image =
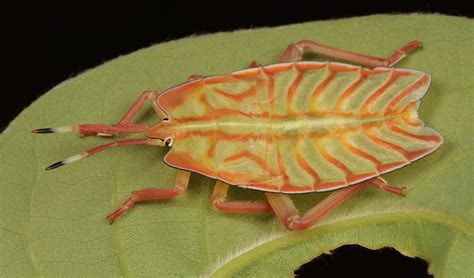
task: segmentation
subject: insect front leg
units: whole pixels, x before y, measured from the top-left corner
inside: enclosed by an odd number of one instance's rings
[[[320,54],[326,56],[372,67],[376,67],[380,66],[385,67],[389,67],[393,66],[404,58],[406,54],[422,47],[421,41],[410,41],[392,54],[389,58],[383,58],[361,54],[348,51],[321,44],[320,43],[308,40],[302,40],[295,44],[290,44],[281,57],[279,62],[293,62],[302,60],[303,54],[308,53]]]
[[[377,177],[370,180],[335,191],[325,199],[316,205],[302,216],[299,215],[299,211],[294,205],[290,197],[287,195],[275,193],[265,193],[268,201],[278,217],[286,228],[290,230],[301,230],[306,229],[314,225],[322,219],[326,215],[348,200],[368,185],[376,187],[398,195],[403,195],[403,188],[400,188],[388,185],[383,179]]]
[[[83,124],[75,126],[70,126],[55,128],[41,128],[32,130],[35,133],[46,133],[69,132],[79,132],[81,136],[89,135],[108,136],[117,135],[121,133],[128,133],[143,132],[147,130],[149,126],[145,124],[131,124],[131,122],[137,113],[146,101],[150,101],[158,115],[163,118],[167,117],[162,110],[157,105],[155,101],[159,94],[158,92],[152,91],[145,91],[139,97],[122,117],[117,124],[110,125],[102,124]]]
[[[224,212],[237,213],[250,213],[269,212],[274,211],[268,202],[255,202],[233,201],[226,201],[227,193],[229,187],[230,186],[220,181],[217,181],[213,192],[212,199],[212,204],[219,210]]]
[[[128,210],[132,208],[136,202],[149,201],[167,199],[171,199],[177,197],[181,195],[186,191],[188,186],[191,173],[187,171],[178,170],[175,187],[171,188],[148,188],[137,191],[132,192],[131,196],[125,200],[122,204],[122,206],[109,215],[107,217],[111,224],[119,217]]]
[[[155,101],[159,94],[158,92],[152,91],[144,91],[122,117],[117,124],[113,125],[79,125],[79,131],[81,135],[85,135],[96,134],[100,136],[107,136],[118,135],[119,133],[130,132],[143,132],[147,130],[149,125],[139,124],[130,124],[131,122],[138,112],[143,106],[146,100],[147,101],[151,102],[155,111],[163,118],[165,117],[163,112],[157,105]],[[129,131],[131,127],[137,127],[133,131]]]

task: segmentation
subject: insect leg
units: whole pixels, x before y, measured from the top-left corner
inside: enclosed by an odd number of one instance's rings
[[[129,109],[122,117],[119,122],[115,125],[110,126],[111,131],[103,131],[99,129],[87,128],[86,125],[80,125],[79,128],[81,135],[90,134],[96,134],[100,136],[109,136],[116,135],[122,132],[128,132],[123,129],[119,129],[119,127],[136,126],[142,127],[142,130],[136,132],[141,132],[145,131],[148,127],[147,125],[134,125],[130,123],[136,115],[142,106],[144,105],[145,101],[150,101],[152,104],[155,111],[163,118],[167,117],[162,110],[158,107],[155,101],[159,94],[158,92],[152,91],[144,91],[132,105]]]
[[[233,213],[250,213],[269,212],[274,211],[268,202],[255,202],[233,201],[225,201],[229,185],[226,184],[220,181],[217,181],[213,192],[212,199],[212,203],[215,207],[221,211]]]
[[[383,179],[379,177],[377,177],[372,179],[368,182],[368,183],[373,186],[380,189],[384,190],[397,195],[404,196],[405,196],[405,187],[399,187],[388,185],[386,181]]]
[[[306,229],[316,224],[319,220],[339,206],[365,187],[365,182],[342,189],[336,191],[330,195],[325,199],[316,205],[302,216],[299,215],[299,211],[294,205],[290,197],[287,195],[275,193],[265,193],[268,201],[284,226],[290,230],[301,230]]]
[[[327,214],[348,200],[367,185],[371,185],[380,189],[399,195],[404,196],[404,188],[397,187],[388,185],[382,178],[377,177],[367,181],[338,190],[334,192],[325,199],[316,205],[302,216],[299,215],[299,212],[294,205],[291,199],[288,195],[273,193],[265,193],[268,201],[283,224],[287,229],[294,230],[299,230],[306,229],[314,225]]]
[[[167,117],[164,113],[158,106],[155,101],[159,94],[153,91],[145,91],[140,96],[123,116],[118,123],[113,125],[99,124],[83,124],[75,126],[70,126],[55,128],[42,128],[31,130],[35,133],[47,133],[70,132],[79,132],[81,136],[88,135],[111,136],[121,133],[138,132],[143,132],[148,129],[148,125],[144,124],[129,124],[146,101],[151,101],[155,111],[163,118]]]
[[[175,187],[171,188],[148,188],[137,191],[132,192],[129,198],[126,199],[119,208],[109,215],[107,217],[111,224],[119,217],[128,210],[132,208],[136,202],[149,201],[167,199],[171,199],[179,196],[183,194],[187,189],[191,173],[191,172],[179,170],[176,177]]]
[[[125,125],[130,123],[139,110],[143,105],[145,101],[150,101],[152,104],[156,112],[164,118],[166,116],[162,110],[158,107],[155,101],[159,95],[159,93],[155,91],[144,91],[140,96],[132,105],[129,109],[120,120],[118,124],[120,124]]]
[[[302,60],[303,54],[308,53],[320,54],[324,56],[330,57],[372,67],[376,67],[380,66],[385,67],[390,67],[394,65],[404,58],[406,54],[422,47],[421,41],[410,41],[392,54],[389,58],[383,58],[361,54],[356,53],[321,44],[320,43],[308,40],[302,40],[295,44],[290,44],[281,57],[279,62],[290,62]]]

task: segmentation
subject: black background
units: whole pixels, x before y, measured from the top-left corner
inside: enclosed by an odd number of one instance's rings
[[[7,7],[2,7],[2,57],[2,68],[6,73],[2,74],[2,91],[0,131],[4,129],[12,119],[40,95],[59,83],[87,69],[92,68],[116,57],[158,43],[192,35],[266,26],[275,26],[308,21],[340,18],[382,13],[405,13],[409,12],[436,13],[473,17],[474,9],[468,6],[468,0],[463,4],[452,1],[412,1],[406,4],[399,1],[351,1],[347,3],[335,1],[252,1],[221,1],[216,3],[197,1],[179,4],[171,0],[165,1],[142,2],[130,0],[125,2],[108,2],[98,1],[89,3],[80,1],[74,3],[52,2],[23,3]],[[366,262],[369,257],[355,255],[354,247],[339,258],[353,260],[355,256]]]

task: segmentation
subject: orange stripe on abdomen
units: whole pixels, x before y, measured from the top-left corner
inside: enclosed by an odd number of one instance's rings
[[[370,96],[364,103],[361,108],[361,114],[365,114],[369,113],[369,106],[375,102],[379,96],[385,92],[388,87],[392,84],[399,78],[401,74],[400,73],[396,71],[392,71],[392,73],[387,81],[380,87],[373,92]]]
[[[301,81],[303,76],[302,72],[298,71],[296,78],[294,80],[289,88],[287,98],[287,106],[288,114],[292,114],[296,112],[293,109],[294,98],[296,93],[296,91]]]
[[[259,157],[246,150],[245,150],[230,156],[224,159],[224,162],[228,162],[244,158],[248,159],[256,163],[266,172],[270,174],[272,173],[272,172],[266,161]]]
[[[225,97],[233,101],[238,103],[242,102],[245,98],[251,97],[256,95],[256,91],[257,92],[255,87],[252,87],[247,90],[238,94],[233,94],[229,93],[217,88],[214,88],[213,90],[220,95]]]
[[[272,108],[271,113],[272,115],[274,112],[275,99],[274,84],[274,77],[273,75],[274,73],[264,69],[263,72],[265,73],[267,77],[267,82],[266,80],[267,86],[268,102],[269,102]]]
[[[352,173],[346,165],[338,160],[326,151],[325,151],[323,147],[318,143],[318,148],[322,157],[335,166],[340,169],[345,173],[346,177],[352,175]]]
[[[384,164],[374,156],[358,148],[350,143],[345,134],[341,137],[341,141],[344,146],[353,153],[374,163],[379,173],[382,173],[394,168],[398,167],[404,163],[405,162],[398,162],[386,164]]]
[[[347,184],[350,184],[356,182],[360,180],[363,180],[373,176],[377,174],[375,173],[354,174],[343,162],[342,162],[338,160],[330,154],[324,150],[322,146],[318,143],[318,148],[322,156],[322,157],[335,166],[340,169],[345,173],[346,179]]]
[[[329,72],[328,76],[324,79],[322,83],[319,84],[313,92],[311,96],[310,103],[310,112],[316,112],[317,110],[317,105],[316,105],[318,98],[323,92],[324,90],[328,85],[331,81],[335,75],[335,73],[329,70]]]
[[[399,146],[384,140],[371,133],[370,131],[366,130],[365,131],[366,135],[373,141],[377,144],[396,151],[403,155],[408,161],[412,161],[421,157],[433,151],[433,148],[426,149],[415,151],[408,151],[403,148]]]
[[[339,112],[343,112],[343,105],[344,103],[355,90],[358,87],[362,84],[364,83],[366,75],[365,75],[361,72],[359,79],[346,89],[342,95],[339,98],[336,103],[336,111]]]
[[[283,183],[284,185],[288,185],[289,183],[289,178],[286,172],[286,168],[284,164],[284,160],[279,149],[277,149],[277,160],[278,164],[279,172],[280,177],[283,179]]]
[[[351,144],[347,138],[346,135],[342,134],[340,137],[342,145],[344,146],[351,152],[358,156],[370,161],[375,164],[376,167],[377,165],[377,168],[383,164],[377,159],[377,158],[358,148]]]
[[[390,114],[394,112],[395,111],[394,107],[406,96],[414,92],[419,88],[429,82],[430,78],[429,76],[425,74],[414,83],[407,88],[400,94],[390,102],[385,111],[385,114]]]
[[[417,151],[410,152],[399,146],[382,139],[378,137],[372,133],[367,130],[365,130],[367,136],[373,141],[377,144],[396,151],[403,155],[406,159],[411,161],[421,156],[421,155],[430,151],[430,149]]]
[[[296,147],[295,150],[295,154],[297,161],[301,168],[307,172],[313,178],[314,182],[315,185],[321,182],[321,180],[318,174],[304,158],[301,154],[299,150]]]
[[[388,127],[393,131],[399,134],[401,134],[407,137],[408,137],[420,140],[434,142],[438,143],[441,142],[441,138],[439,136],[431,135],[421,135],[413,134],[404,130],[403,130],[393,123],[392,122],[388,122],[390,123],[387,123]]]
[[[376,144],[392,150],[394,150],[398,152],[404,156],[407,157],[407,152],[406,150],[399,146],[384,140],[380,138],[374,134],[367,128],[363,127],[365,134]]]

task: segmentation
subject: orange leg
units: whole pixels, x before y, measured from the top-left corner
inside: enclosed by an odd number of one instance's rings
[[[220,210],[225,212],[236,213],[250,213],[269,212],[274,211],[268,202],[254,202],[232,201],[225,201],[227,194],[228,189],[228,185],[220,181],[217,181],[213,193],[212,198],[212,202],[215,207]]]
[[[155,101],[158,96],[158,92],[152,91],[144,91],[140,96],[132,105],[126,113],[122,117],[118,123],[114,125],[92,124],[87,124],[79,125],[78,129],[81,135],[87,135],[96,134],[100,136],[111,136],[126,132],[143,132],[148,129],[148,125],[142,124],[130,124],[130,123],[144,104],[146,100],[151,102],[156,112],[163,117],[165,117],[164,113],[156,105]]]
[[[155,102],[155,101],[159,95],[159,93],[155,91],[144,91],[140,96],[129,109],[126,113],[120,120],[118,124],[126,125],[130,123],[139,110],[143,105],[145,101],[150,101],[152,104],[154,108],[160,115],[164,115],[160,108],[158,108],[156,103]]]
[[[182,194],[186,191],[189,181],[190,176],[191,172],[179,170],[177,175],[175,187],[173,188],[148,188],[137,191],[132,192],[131,196],[124,201],[121,207],[114,211],[114,212],[107,216],[111,224],[119,217],[128,210],[132,208],[136,202],[149,201],[165,199],[171,199],[176,197]]]
[[[394,65],[404,58],[406,54],[422,47],[421,42],[417,41],[413,41],[409,42],[395,52],[387,59],[356,53],[332,47],[308,40],[303,40],[295,44],[290,44],[281,57],[279,62],[287,62],[300,61],[302,58],[304,53],[313,53],[322,55],[355,63],[372,67],[376,67],[380,66],[385,67],[390,67]]]
[[[149,127],[147,124],[132,124],[130,123],[139,110],[146,101],[150,101],[158,115],[165,119],[166,115],[158,106],[155,101],[159,94],[153,91],[144,91],[141,95],[134,103],[120,120],[117,124],[110,125],[102,124],[85,124],[54,128],[42,128],[31,130],[35,133],[47,133],[70,132],[78,131],[81,136],[89,135],[108,136],[118,135],[120,133],[145,132]]]
[[[301,230],[306,229],[314,225],[326,215],[348,200],[367,185],[372,185],[396,194],[401,195],[402,190],[394,190],[395,187],[386,184],[384,180],[380,178],[375,178],[370,180],[338,190],[316,205],[302,216],[299,215],[299,212],[294,205],[291,199],[288,195],[272,193],[265,193],[268,201],[272,207],[275,213],[279,218],[285,227],[290,230]]]

